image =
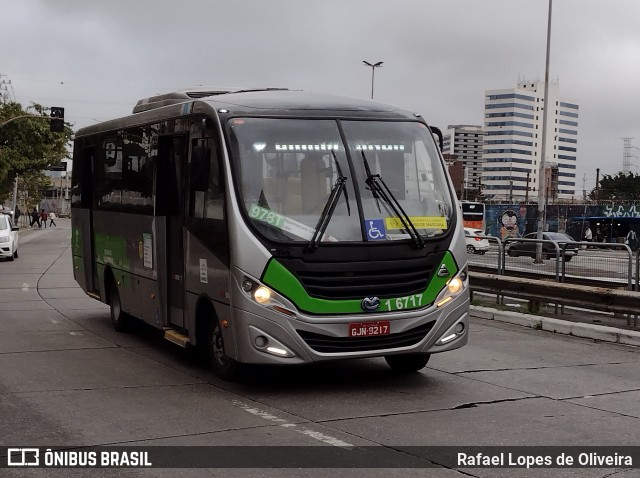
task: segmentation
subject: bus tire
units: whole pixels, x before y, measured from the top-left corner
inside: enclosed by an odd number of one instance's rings
[[[119,332],[124,332],[128,331],[130,323],[130,317],[122,310],[122,306],[117,286],[115,280],[111,281],[110,294],[110,302],[109,300],[111,318],[114,329]]]
[[[417,372],[426,366],[430,358],[431,354],[423,353],[417,353],[413,354],[390,355],[384,357],[390,368],[396,372],[403,373],[412,373]]]
[[[228,381],[232,381],[238,378],[240,370],[240,364],[225,354],[224,341],[221,326],[216,316],[209,321],[209,327],[207,337],[207,342],[209,354],[209,359],[214,372],[219,378]]]

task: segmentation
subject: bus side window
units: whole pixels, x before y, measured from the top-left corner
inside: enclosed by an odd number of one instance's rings
[[[193,139],[190,167],[190,208],[189,215],[195,218],[224,220],[223,186],[221,180],[220,166],[218,158],[217,149],[209,146],[210,140]]]

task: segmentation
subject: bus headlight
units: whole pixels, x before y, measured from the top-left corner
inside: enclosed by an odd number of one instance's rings
[[[449,281],[447,285],[449,292],[453,295],[457,295],[457,293],[465,286],[460,278],[456,276]]]
[[[253,293],[253,297],[255,301],[263,305],[268,304],[271,298],[271,290],[264,286],[258,286]]]
[[[268,287],[259,283],[257,280],[245,277],[241,284],[242,290],[255,302],[264,307],[269,308],[289,317],[296,317],[295,306],[279,294]]]
[[[445,288],[441,292],[437,298],[435,303],[438,308],[442,307],[453,300],[457,296],[461,294],[468,286],[468,276],[466,268],[464,268],[455,276],[448,281]]]

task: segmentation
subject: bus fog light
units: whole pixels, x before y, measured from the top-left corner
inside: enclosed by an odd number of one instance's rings
[[[268,339],[266,337],[262,336],[257,336],[259,337],[256,337],[254,342],[257,348],[264,348],[267,344],[268,343]]]
[[[254,285],[252,281],[247,279],[248,280],[243,281],[242,285],[242,289],[247,292],[249,292],[253,289]]]
[[[271,296],[271,291],[267,288],[263,286],[259,286],[254,293],[254,298],[258,303],[262,304],[266,304],[270,300]]]

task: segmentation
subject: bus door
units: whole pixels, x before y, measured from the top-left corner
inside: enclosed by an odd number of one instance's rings
[[[87,291],[97,293],[99,289],[99,285],[95,252],[94,221],[94,209],[95,201],[94,197],[93,178],[96,177],[95,170],[95,154],[96,148],[92,146],[84,148],[83,153],[83,161],[81,166],[81,210],[87,213],[88,217],[84,224],[88,226],[89,230],[82,233],[83,247],[84,255],[83,260],[85,271],[85,288]]]
[[[185,219],[185,178],[187,162],[188,141],[186,136],[160,136],[159,141],[159,155],[158,174],[156,188],[156,195],[159,208],[158,215],[166,217],[164,240],[165,244],[165,257],[164,266],[159,264],[159,277],[165,276],[165,280],[160,280],[161,287],[166,290],[166,299],[169,323],[179,327],[184,327],[185,301],[185,262],[183,236],[183,227]]]

